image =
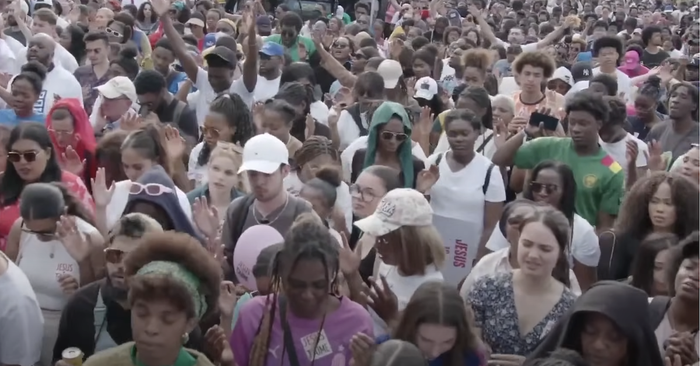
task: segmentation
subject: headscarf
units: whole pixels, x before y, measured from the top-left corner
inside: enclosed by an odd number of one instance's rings
[[[369,128],[367,147],[364,164],[364,169],[375,164],[377,146],[378,142],[377,137],[379,127],[388,123],[391,118],[396,117],[402,121],[407,138],[401,145],[397,151],[401,165],[403,177],[404,186],[408,188],[412,188],[414,184],[414,174],[411,135],[412,125],[404,106],[394,102],[385,101],[374,111]]]
[[[547,357],[550,353],[559,348],[566,348],[581,352],[580,337],[584,326],[583,321],[585,314],[593,312],[604,315],[610,320],[615,323],[628,339],[629,344],[626,364],[638,366],[658,366],[663,364],[654,332],[650,320],[650,312],[647,294],[641,290],[626,284],[614,281],[601,281],[594,284],[587,292],[583,293],[565,316],[561,318],[536,349],[528,356],[528,360]]]
[[[184,266],[176,262],[164,261],[154,261],[145,265],[137,271],[136,276],[147,276],[152,275],[161,276],[165,276],[176,281],[184,286],[193,301],[195,314],[199,320],[207,310],[207,305],[205,297],[199,290],[201,282],[197,276],[196,276]]]
[[[97,143],[95,137],[94,130],[90,122],[87,114],[79,100],[75,98],[66,98],[58,100],[54,103],[46,118],[46,128],[52,131],[53,125],[51,117],[54,111],[61,108],[67,109],[73,119],[74,135],[77,137],[72,145],[72,147],[77,153],[81,160],[86,161],[82,179],[89,185],[90,180],[85,178],[94,178],[96,173],[97,167],[95,159],[95,154]],[[54,132],[49,134],[58,159],[62,161],[65,152],[65,148],[58,145]]]

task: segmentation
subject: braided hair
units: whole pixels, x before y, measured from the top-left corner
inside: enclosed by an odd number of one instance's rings
[[[306,114],[310,113],[310,105],[315,102],[314,91],[314,87],[310,85],[306,85],[296,81],[283,84],[277,94],[272,98],[284,100],[294,106],[304,104],[305,106],[301,116],[297,116],[298,119],[300,117],[305,118]]]
[[[666,93],[665,89],[661,84],[661,79],[657,76],[653,75],[648,78],[637,91],[637,95],[643,95],[648,97],[656,103],[658,112],[663,114],[666,110],[663,104],[666,98]]]
[[[296,168],[299,169],[312,160],[319,156],[325,155],[329,155],[334,161],[339,162],[340,160],[340,154],[332,145],[332,141],[323,136],[311,136],[306,139],[302,146],[296,153],[294,157],[296,164]]]
[[[319,221],[318,217],[311,213],[304,213],[297,218],[288,232],[281,250],[272,260],[270,279],[270,294],[266,298],[265,309],[270,309],[263,314],[260,321],[257,334],[252,345],[249,358],[251,366],[265,366],[275,315],[277,311],[278,294],[284,291],[282,287],[284,279],[294,268],[299,261],[311,259],[321,261],[325,269],[326,279],[330,285],[329,290],[333,293],[337,293],[337,283],[339,268],[339,256],[338,247],[328,229]]]
[[[230,142],[239,144],[242,148],[248,140],[256,134],[251,112],[247,104],[243,101],[239,95],[233,94],[223,94],[217,97],[210,105],[210,111],[225,116],[227,122],[230,128],[236,130]],[[197,165],[202,166],[206,165],[209,159],[211,152],[214,147],[204,143],[200,152],[197,158]]]

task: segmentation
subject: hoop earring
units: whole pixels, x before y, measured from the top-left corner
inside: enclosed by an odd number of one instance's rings
[[[184,333],[181,337],[181,340],[183,345],[187,343],[189,340],[189,335],[188,333]]]

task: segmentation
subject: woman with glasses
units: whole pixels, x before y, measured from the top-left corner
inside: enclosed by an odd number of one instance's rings
[[[96,177],[92,183],[93,194],[96,198],[96,225],[105,236],[109,229],[123,215],[132,183],[138,181],[144,173],[150,170],[155,166],[161,166],[169,177],[179,173],[181,178],[184,173],[185,168],[181,167],[174,171],[172,167],[182,163],[182,159],[172,159],[166,150],[161,133],[156,126],[150,125],[143,129],[132,132],[126,138],[121,146],[121,166],[127,178],[126,180],[108,183],[106,170],[102,167],[97,170]],[[186,194],[176,186],[172,188],[176,194],[180,207],[189,220],[192,216],[191,207]]]
[[[60,168],[49,133],[44,125],[32,123],[25,123],[17,126],[11,131],[7,145],[7,165],[0,181],[0,250],[5,250],[5,245],[10,238],[12,232],[19,233],[19,225],[16,221],[20,216],[19,199],[21,192],[27,184],[42,182],[46,183],[55,182],[61,182],[74,194],[87,210],[94,211],[94,205],[92,197],[80,178]],[[16,246],[18,238],[13,237]],[[14,253],[16,257],[16,248]]]
[[[356,150],[352,158],[350,173],[350,181],[354,183],[364,168],[373,165],[383,165],[391,167],[400,171],[400,179],[404,187],[419,188],[419,173],[423,171],[425,165],[423,161],[412,154],[412,143],[411,139],[412,123],[404,106],[394,102],[384,102],[373,112],[367,140],[367,148]]]
[[[201,186],[208,182],[207,165],[212,151],[219,141],[237,144],[241,149],[249,138],[255,135],[255,128],[250,109],[237,94],[225,94],[216,98],[211,104],[201,129],[202,140],[190,152],[187,175],[194,188]]]
[[[548,205],[562,212],[571,225],[570,243],[567,242],[566,255],[569,265],[573,270],[580,288],[584,291],[597,280],[597,268],[601,253],[596,234],[592,226],[584,219],[576,213],[574,208],[576,185],[572,170],[566,165],[555,161],[544,161],[536,166],[532,171],[529,186],[525,189],[523,197],[538,203]],[[494,252],[509,247],[508,241],[498,230],[494,230],[486,245],[487,249]]]
[[[98,280],[104,267],[104,260],[100,252],[103,238],[92,223],[92,216],[81,203],[59,183],[34,183],[26,186],[21,195],[19,209],[21,216],[17,221],[9,237],[6,253],[26,275],[35,292],[44,320],[44,331],[40,366],[52,366],[53,348],[57,337],[61,313],[68,300],[78,288]]]
[[[92,126],[79,100],[71,98],[55,101],[46,121],[46,126],[49,131],[58,160],[62,168],[80,177],[91,191],[91,181],[95,176],[97,168],[95,153],[97,144]]]

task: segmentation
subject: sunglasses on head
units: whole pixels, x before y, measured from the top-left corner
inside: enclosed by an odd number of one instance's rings
[[[108,263],[117,264],[121,262],[124,257],[127,253],[121,250],[110,248],[106,248],[105,250],[104,248],[105,259]]]
[[[115,36],[115,37],[119,38],[123,37],[122,33],[119,32],[115,30],[110,28],[106,28],[105,31],[109,35]]]
[[[146,194],[150,196],[159,196],[168,193],[174,193],[173,189],[170,188],[161,184],[153,183],[149,183],[144,185],[137,182],[132,182],[130,189],[130,194],[136,195],[141,193],[145,191]]]
[[[7,160],[13,163],[17,163],[21,161],[22,159],[27,162],[34,162],[39,152],[37,151],[30,151],[22,152],[10,151],[7,155]]]
[[[391,140],[393,139],[399,142],[402,142],[406,140],[408,136],[404,133],[398,133],[387,131],[382,131],[380,135],[383,140]]]
[[[530,182],[530,188],[532,192],[540,193],[544,191],[548,195],[553,193],[557,191],[558,190],[558,186],[554,184],[550,184],[534,182]]]

